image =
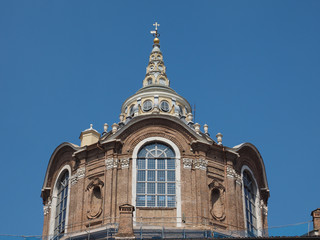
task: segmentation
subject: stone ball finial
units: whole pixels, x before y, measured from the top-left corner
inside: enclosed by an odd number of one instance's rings
[[[220,133],[219,133],[216,135],[217,139],[218,145],[222,145],[222,139],[223,135]]]
[[[107,132],[108,130],[108,124],[106,122],[104,125],[104,132]]]

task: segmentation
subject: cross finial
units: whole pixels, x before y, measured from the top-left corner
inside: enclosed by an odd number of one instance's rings
[[[159,24],[156,22],[152,25],[155,26],[155,27],[156,32],[159,25],[160,27],[160,24]]]
[[[152,25],[156,28],[155,29],[154,31],[150,31],[151,34],[156,38],[160,36],[160,34],[158,32],[158,27],[161,25],[156,22]]]

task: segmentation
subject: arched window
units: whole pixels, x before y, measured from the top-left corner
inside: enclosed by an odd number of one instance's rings
[[[139,151],[137,157],[137,174],[136,197],[136,207],[176,207],[176,186],[175,163],[175,155],[172,148],[162,143],[155,142],[143,146]]]
[[[68,187],[69,179],[69,172],[66,170],[61,174],[59,179],[56,184],[56,189],[57,193],[56,198],[55,218],[54,233],[55,239],[59,239],[59,238],[65,231],[66,221],[67,207],[68,195],[68,191],[69,185]]]
[[[246,223],[247,231],[249,236],[256,236],[257,234],[257,226],[256,205],[256,192],[257,190],[256,185],[250,173],[246,170],[243,173],[243,179],[244,195],[245,209]]]

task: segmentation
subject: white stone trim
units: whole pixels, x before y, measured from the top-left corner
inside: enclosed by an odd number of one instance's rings
[[[78,168],[76,173],[70,177],[70,181],[71,185],[72,186],[77,183],[79,179],[81,179],[85,177],[85,167],[80,167],[82,168]]]
[[[136,147],[134,148],[132,156],[132,197],[131,204],[136,207],[136,170],[137,172],[136,165],[136,161],[138,152],[141,148],[144,145],[148,143],[157,142],[162,142],[170,146],[174,150],[176,159],[176,192],[176,199],[177,205],[176,203],[177,221],[177,227],[180,227],[182,221],[181,216],[182,218],[181,209],[181,187],[180,166],[180,160],[181,156],[180,152],[178,148],[171,140],[161,137],[150,137],[145,139],[138,143]],[[136,211],[134,211],[133,215],[133,220],[136,221]]]
[[[113,168],[117,168],[118,164],[118,160],[117,159],[109,158],[105,160],[106,169],[109,170]]]
[[[235,178],[237,184],[242,185],[242,175],[240,175],[231,167],[227,166],[227,177],[230,178]]]
[[[57,178],[56,177],[55,181],[52,194],[51,212],[50,216],[49,229],[48,240],[49,238],[54,236],[55,220],[56,211],[57,197],[57,184],[58,180],[61,176],[61,175],[66,169],[69,173],[69,176],[71,176],[71,168],[69,165],[65,165],[60,171]],[[68,231],[68,223],[69,211],[70,195],[71,181],[71,177],[69,177],[69,182],[67,204],[66,214],[65,225],[65,233],[69,232]]]
[[[207,169],[208,161],[204,159],[196,159],[194,160],[193,161],[194,167],[195,169],[204,170],[206,171]]]
[[[124,169],[129,168],[129,158],[124,158],[126,159],[121,159],[120,162],[121,168]]]
[[[255,213],[257,221],[257,227],[256,225],[258,237],[259,236],[262,236],[263,231],[262,222],[262,218],[260,208],[260,195],[258,185],[253,173],[250,168],[246,165],[244,165],[241,170],[241,178],[243,181],[243,172],[246,170],[250,173],[255,185],[256,192],[255,201],[255,209],[256,213]],[[242,184],[242,194],[243,204],[244,222],[244,229],[247,229],[246,222],[246,214],[245,199],[244,188],[244,184]]]
[[[193,160],[191,159],[184,158],[183,160],[183,164],[185,169],[191,169],[192,167]]]
[[[44,216],[46,216],[50,211],[52,205],[51,204],[51,200],[49,200],[47,204],[43,206],[43,207]]]

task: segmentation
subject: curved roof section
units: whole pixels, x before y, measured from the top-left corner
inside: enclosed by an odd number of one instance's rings
[[[256,147],[252,144],[247,142],[245,143],[244,143],[237,145],[230,149],[237,153],[239,153],[242,149],[249,148],[254,151],[257,156],[259,160],[259,163],[262,168],[264,185],[266,186],[267,190],[269,190],[267,178],[266,173],[264,162],[262,157],[260,153]]]
[[[67,142],[63,142],[65,143],[60,144],[54,151],[51,156],[49,161],[48,164],[47,168],[43,185],[42,190],[46,187],[48,179],[48,175],[54,160],[57,154],[62,150],[66,148],[70,148],[75,151],[80,150],[81,148],[81,147],[72,143]]]

